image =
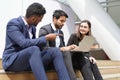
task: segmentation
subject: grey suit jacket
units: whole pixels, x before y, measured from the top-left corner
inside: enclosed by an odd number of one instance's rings
[[[54,31],[51,25],[52,24],[48,24],[40,28],[39,33],[39,37],[44,36],[50,33],[54,33]],[[59,47],[65,46],[64,38],[63,32],[62,32],[60,29],[59,34],[62,34],[63,36],[59,36],[60,40],[60,46]],[[55,47],[55,41],[49,41],[47,46],[50,47]]]
[[[36,38],[35,40],[35,35],[36,31],[35,26],[31,26],[32,28],[33,39],[30,39],[29,36],[27,28],[23,21],[21,16],[17,18],[15,18],[13,19],[8,22],[6,32],[6,41],[5,48],[3,54],[2,60],[3,68],[6,69],[12,64],[17,57],[17,52],[18,52],[25,49],[26,48],[30,47],[31,46],[40,46],[38,47],[42,46],[45,46],[47,41],[46,42],[46,38],[44,37]]]

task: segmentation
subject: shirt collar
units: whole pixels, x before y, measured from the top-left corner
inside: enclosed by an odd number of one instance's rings
[[[51,23],[52,28],[55,32],[56,29],[53,23]]]
[[[23,16],[22,15],[22,19],[25,25],[28,26],[28,30],[29,28],[29,26],[27,22]]]
[[[25,25],[29,25],[28,24],[23,16],[21,16],[23,21]]]

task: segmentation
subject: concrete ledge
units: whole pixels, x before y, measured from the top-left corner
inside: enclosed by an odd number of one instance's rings
[[[32,72],[31,71],[19,72],[11,72],[7,71],[7,72],[3,70],[0,70],[0,80],[35,80],[35,78]],[[46,71],[46,74],[48,78],[48,80],[58,80],[57,73],[53,70],[48,70],[50,71]],[[81,72],[77,70],[76,73],[77,78],[80,78],[81,80],[82,76],[81,73],[79,73]]]
[[[4,70],[0,70],[0,80],[35,80],[35,78],[32,72],[28,71],[22,72],[8,72],[10,71],[6,72]],[[52,71],[47,71],[46,74],[48,78],[48,80],[58,80],[57,75],[55,71],[51,70]]]
[[[4,69],[2,67],[2,59],[0,59],[0,69]]]

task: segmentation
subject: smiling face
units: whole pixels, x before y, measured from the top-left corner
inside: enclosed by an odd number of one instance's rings
[[[90,30],[90,28],[87,22],[83,22],[80,24],[79,31],[82,36],[83,34],[83,36],[88,34]]]

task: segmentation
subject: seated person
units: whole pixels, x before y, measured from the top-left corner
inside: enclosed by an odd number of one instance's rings
[[[73,54],[72,52],[72,57],[73,65],[75,69],[79,69],[80,70],[82,75],[84,79],[85,80],[95,80],[93,79],[98,80],[103,80],[103,79],[96,64],[96,62],[95,58],[94,58],[88,54],[90,53],[88,52],[84,52],[78,53],[80,52],[74,52]],[[67,44],[68,46],[74,44],[78,46],[80,41],[84,38],[84,36],[88,35],[87,36],[91,35],[91,24],[88,20],[84,20],[82,21],[81,21],[80,25],[79,25],[77,33],[72,34],[69,39]],[[94,75],[94,79],[93,77]]]
[[[73,69],[71,57],[71,56],[70,52],[67,52],[75,47],[74,45],[66,46],[65,45],[64,38],[64,34],[62,30],[61,30],[64,25],[64,22],[65,24],[67,17],[68,19],[68,15],[62,10],[55,10],[53,14],[52,23],[50,23],[46,25],[44,25],[44,26],[40,28],[39,33],[39,37],[44,36],[48,34],[53,33],[58,34],[58,35],[55,40],[51,41],[48,41],[48,45],[47,43],[46,47],[59,47],[59,48],[63,54],[64,61],[69,75],[70,76],[70,80],[77,80],[76,76]]]
[[[56,36],[56,34],[49,34],[45,36],[37,38],[35,37],[36,29],[37,24],[41,21],[43,17],[46,12],[45,8],[39,3],[32,3],[27,9],[25,17],[23,16],[18,17],[13,19],[8,22],[6,30],[6,43],[5,48],[3,54],[2,61],[3,67],[5,71],[13,71],[17,72],[24,71],[32,71],[35,76],[36,80],[48,80],[45,72],[44,67],[47,67],[49,63],[53,62],[55,69],[58,74],[58,79],[61,80],[70,80],[69,76],[64,63],[63,58],[61,51],[57,48],[50,48],[43,51],[41,51],[41,48],[47,44],[47,41],[51,40],[55,40]]]

